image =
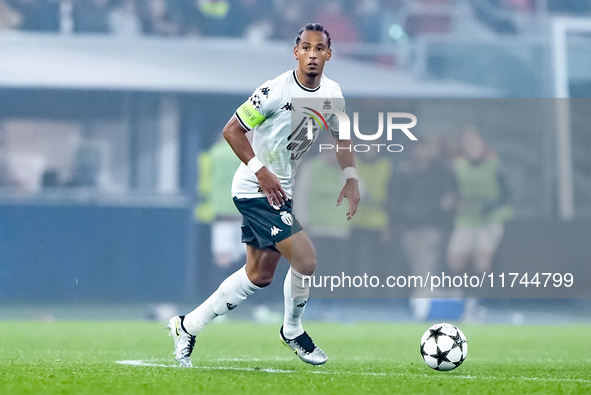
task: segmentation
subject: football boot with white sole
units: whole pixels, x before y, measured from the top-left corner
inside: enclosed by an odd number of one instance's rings
[[[183,329],[182,322],[184,316],[175,316],[170,319],[166,328],[169,332],[169,335],[173,338],[175,349],[174,353],[176,362],[177,360],[181,367],[192,367],[192,363],[190,357],[194,347],[196,337],[190,334]]]
[[[280,338],[283,343],[292,350],[293,350],[300,359],[305,362],[314,365],[320,365],[325,363],[328,359],[325,353],[316,345],[314,343],[310,337],[306,332],[294,339],[287,339],[283,333],[283,325],[280,330]]]

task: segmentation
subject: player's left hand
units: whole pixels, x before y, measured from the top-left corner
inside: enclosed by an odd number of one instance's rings
[[[347,220],[350,220],[355,214],[357,210],[358,204],[360,200],[360,193],[358,184],[358,180],[353,178],[349,178],[346,183],[342,189],[339,197],[337,201],[337,206],[340,206],[343,198],[347,198],[349,202],[349,210],[346,215],[347,215]]]

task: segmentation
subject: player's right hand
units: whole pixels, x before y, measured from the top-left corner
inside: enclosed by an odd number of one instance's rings
[[[262,168],[254,174],[257,176],[260,188],[267,198],[268,201],[271,206],[281,206],[286,203],[287,195],[283,189],[277,176],[270,172],[266,167],[262,167]]]

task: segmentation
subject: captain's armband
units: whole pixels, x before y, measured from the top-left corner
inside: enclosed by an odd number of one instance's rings
[[[254,106],[251,101],[251,99],[248,99],[238,108],[235,114],[238,120],[245,130],[249,131],[257,125],[264,121],[265,117],[261,114],[258,111]]]

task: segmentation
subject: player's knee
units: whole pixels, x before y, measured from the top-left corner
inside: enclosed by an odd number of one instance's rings
[[[316,270],[317,264],[315,257],[310,257],[308,258],[303,260],[299,262],[298,272],[299,272],[304,275],[310,276],[313,275]]]
[[[252,283],[257,286],[262,288],[266,287],[272,283],[273,277],[273,273],[272,273],[265,271],[259,271],[249,274],[249,278]]]
[[[268,278],[270,279],[263,279],[254,284],[261,288],[263,288],[269,286],[272,282],[272,278]]]

